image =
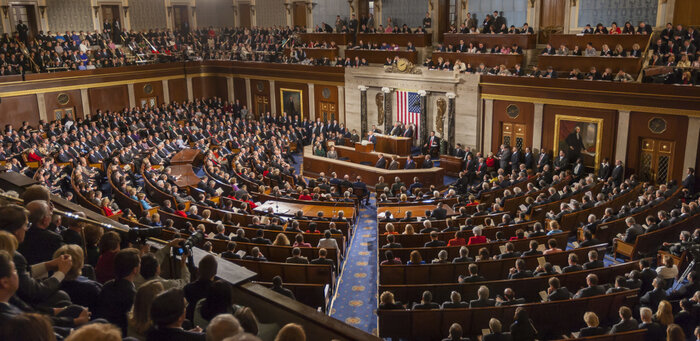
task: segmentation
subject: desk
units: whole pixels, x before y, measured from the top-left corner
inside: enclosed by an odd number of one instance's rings
[[[401,181],[407,184],[413,183],[413,177],[419,177],[425,188],[434,185],[438,188],[444,187],[444,169],[438,167],[434,167],[429,169],[395,170],[387,170],[359,164],[351,162],[337,160],[313,155],[310,146],[304,148],[303,161],[303,175],[315,177],[322,172],[329,174],[334,171],[340,174],[347,174],[353,179],[360,175],[369,188],[373,189],[378,180],[379,176],[383,176],[386,182],[391,183],[395,177],[399,177]],[[351,152],[356,153],[352,148],[346,148]],[[340,147],[336,146],[337,151]],[[339,150],[339,157],[341,152]]]
[[[426,217],[425,211],[431,211],[437,207],[434,203],[430,205],[401,206],[387,206],[378,208],[378,216],[381,216],[384,212],[388,211],[392,213],[393,217],[397,219],[404,218],[406,211],[411,211],[413,217]],[[443,208],[447,211],[447,216],[450,216],[456,214],[453,208],[443,204]],[[422,222],[416,222],[417,225],[422,226]],[[420,231],[420,228],[416,229]]]
[[[377,138],[377,143],[375,147],[375,151],[380,152],[398,155],[401,156],[406,156],[411,154],[412,138],[406,137],[399,137],[381,134],[374,134]]]
[[[523,55],[507,54],[490,54],[492,53],[484,54],[470,53],[454,52],[435,52],[431,55],[434,63],[441,57],[445,60],[449,60],[452,65],[458,59],[466,64],[470,64],[475,70],[479,65],[480,63],[484,63],[488,67],[494,67],[503,64],[512,69],[517,64],[523,65]]]
[[[176,182],[177,186],[181,188],[185,188],[189,186],[196,186],[201,181],[197,175],[193,172],[192,165],[200,158],[200,151],[195,149],[184,149],[173,156],[170,160],[172,175],[181,177]]]
[[[334,41],[338,45],[347,45],[348,41],[352,41],[352,34],[348,33],[300,33],[299,36],[301,41],[306,42],[329,42]]]
[[[254,211],[262,213],[267,213],[268,208],[272,207],[275,213],[284,216],[293,216],[296,212],[300,210],[303,212],[303,216],[309,218],[316,217],[318,212],[322,210],[324,217],[329,218],[337,216],[337,212],[342,210],[346,219],[353,220],[355,216],[355,208],[351,207],[337,207],[330,205],[319,205],[298,203],[294,203],[279,201],[269,200],[257,207],[256,207]]]
[[[538,59],[538,66],[540,70],[546,70],[547,66],[552,66],[555,71],[566,71],[567,75],[562,76],[562,78],[567,77],[569,72],[574,68],[579,68],[582,73],[587,73],[591,67],[596,67],[599,73],[603,73],[605,68],[612,68],[614,75],[621,69],[635,77],[640,72],[643,60],[642,58],[618,57],[596,57],[574,56],[548,56],[540,55]]]
[[[446,174],[453,176],[458,176],[462,169],[464,161],[460,158],[452,156],[444,155],[440,155],[440,167],[445,169]]]
[[[476,45],[479,43],[484,43],[484,46],[488,48],[492,48],[497,45],[501,46],[505,45],[509,47],[514,43],[523,49],[536,49],[536,35],[532,34],[475,34],[453,33],[444,33],[444,45],[452,44],[454,46],[460,45],[459,44],[462,39],[467,46],[471,41]]]
[[[368,143],[364,145],[360,142],[355,142],[354,149],[358,152],[368,152],[366,153],[372,152],[374,148],[372,143]],[[336,148],[338,147],[337,145]]]
[[[551,35],[549,43],[556,49],[563,44],[567,46],[571,50],[573,50],[574,46],[579,46],[580,50],[584,51],[586,44],[590,42],[597,51],[601,50],[603,44],[607,44],[613,51],[618,43],[626,50],[631,50],[634,44],[639,44],[641,50],[646,51],[651,35],[597,35],[557,34]]]
[[[396,157],[396,158],[399,163],[400,170],[404,168],[407,158],[408,157],[401,157],[393,154],[376,152],[371,150],[367,151],[361,151],[343,146],[336,146],[336,150],[339,158],[347,158],[351,162],[356,164],[365,163],[370,163],[373,167],[379,159],[379,154],[383,154],[387,162],[387,167],[389,166],[392,157]]]
[[[432,41],[432,35],[428,34],[416,33],[359,33],[356,40],[359,45],[359,42],[377,44],[381,45],[382,43],[393,44],[404,47],[410,42],[416,47],[421,47],[430,46]]]
[[[353,49],[345,50],[345,57],[354,60],[355,57],[364,58],[370,63],[384,64],[387,58],[393,59],[397,56],[400,58],[405,58],[414,64],[418,63],[417,62],[417,52],[413,51],[399,50],[400,51],[378,50],[359,49],[357,50]]]

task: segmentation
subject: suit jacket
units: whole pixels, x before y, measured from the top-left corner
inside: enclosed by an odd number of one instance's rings
[[[127,314],[131,308],[136,292],[135,286],[132,282],[122,279],[117,280],[115,279],[107,282],[103,287],[98,300],[98,306],[95,312],[96,317],[103,318],[116,325],[122,329],[124,335],[126,335],[127,325]]]
[[[437,220],[442,220],[446,219],[447,212],[446,209],[442,208],[437,208],[431,211],[431,217],[436,219]]]
[[[557,167],[561,169],[562,170],[564,170],[568,168],[568,160],[566,156],[562,157],[560,156],[558,156],[554,159],[553,164],[556,169]]]
[[[566,287],[560,287],[554,291],[550,294],[548,296],[549,301],[555,301],[566,300],[571,299],[572,295],[568,290]]]
[[[32,227],[27,232],[23,243],[18,246],[18,251],[25,255],[27,262],[32,265],[53,259],[53,253],[62,245],[63,241],[62,237],[58,234],[49,230]]]
[[[411,160],[407,161],[405,166],[404,169],[414,169],[416,168],[416,164],[414,160]]]
[[[496,302],[494,299],[488,299],[484,300],[478,299],[476,300],[471,300],[470,303],[470,308],[488,307],[492,307],[495,306]]]
[[[600,260],[595,260],[597,261],[593,261],[585,263],[584,262],[583,269],[588,270],[593,269],[600,268],[604,267],[604,262]]]
[[[623,179],[623,167],[621,166],[616,166],[612,171],[611,176],[615,185],[618,186],[622,183]]]
[[[511,341],[513,340],[512,335],[509,334],[511,333],[497,333],[495,334],[489,334],[483,335],[482,341]]]
[[[582,289],[573,297],[576,298],[583,298],[601,295],[605,294],[605,288],[601,285],[595,285],[597,286],[587,287]]]
[[[621,321],[613,326],[610,331],[610,334],[612,334],[635,330],[638,328],[638,324],[636,320],[634,318],[630,318],[632,319],[625,321]]]
[[[375,165],[376,168],[380,168],[385,169],[386,167],[386,158],[380,158]]]
[[[604,164],[606,165],[601,165],[598,172],[598,178],[605,180],[609,178],[611,174],[611,169],[609,164]]]
[[[199,332],[195,332],[187,331],[183,329],[169,328],[153,328],[148,332],[146,340],[149,341],[167,340],[170,341],[202,341],[206,340],[206,334]]]
[[[549,159],[549,155],[546,153],[540,153],[537,160],[537,167],[538,171],[542,171],[544,165],[549,164],[550,160]]]
[[[397,170],[399,167],[399,162],[397,161],[392,161],[390,164],[388,169],[391,170]]]
[[[649,291],[640,298],[640,304],[645,307],[650,307],[648,308],[656,309],[661,301],[666,299],[667,295],[663,289],[656,289]]]

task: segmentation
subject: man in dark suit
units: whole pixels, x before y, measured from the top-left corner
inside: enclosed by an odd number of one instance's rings
[[[570,253],[568,257],[568,264],[570,264],[562,269],[562,273],[566,273],[579,271],[583,270],[582,266],[578,264],[579,262],[577,254],[573,253]]]
[[[427,142],[424,146],[424,153],[429,154],[437,154],[439,150],[440,142],[440,138],[436,136],[434,131],[431,131],[430,135]]]
[[[386,159],[383,154],[379,154],[379,158],[375,165],[376,168],[386,169],[386,165],[387,163]]]
[[[469,303],[461,300],[462,299],[460,294],[456,291],[452,291],[450,297],[450,301],[448,301],[444,302],[441,306],[442,309],[457,308],[469,308]]]
[[[599,256],[597,251],[596,250],[592,250],[588,252],[588,256],[589,262],[584,263],[583,268],[583,269],[588,270],[599,268],[601,268],[605,266],[603,261],[599,260]]]
[[[425,243],[423,247],[442,247],[446,245],[445,241],[439,240],[438,239],[438,233],[437,231],[434,231],[430,232],[430,241]]]
[[[628,217],[625,221],[628,227],[625,232],[625,233],[622,239],[624,243],[634,243],[637,237],[638,236],[644,233],[644,228],[638,225],[633,217]]]
[[[537,163],[537,168],[538,172],[542,172],[543,169],[545,165],[549,164],[549,156],[545,148],[541,148],[538,156]]]
[[[403,132],[401,136],[406,137],[410,137],[412,138],[414,134],[413,130],[413,126],[412,125],[408,125],[408,126]]]
[[[29,265],[32,265],[53,259],[53,254],[63,243],[62,237],[57,233],[47,230],[51,223],[52,215],[52,210],[46,201],[42,200],[35,200],[26,204],[26,208],[29,212],[29,220],[31,227],[26,233],[23,244],[22,242],[17,250],[24,255]]]
[[[510,173],[509,171],[509,167],[511,155],[511,153],[510,149],[503,145],[502,144],[499,153],[499,168],[504,170],[506,173]]]
[[[388,168],[390,170],[398,170],[399,166],[399,162],[397,161],[396,156],[392,156],[391,161]]]
[[[574,297],[575,299],[596,296],[605,294],[605,289],[602,285],[598,285],[598,279],[597,275],[593,274],[589,274],[586,278],[587,286],[586,288],[582,288]]]
[[[422,299],[420,303],[415,303],[412,308],[413,310],[424,309],[439,309],[440,305],[434,302],[432,302],[432,292],[425,290],[422,295]]]
[[[511,170],[519,170],[519,165],[523,162],[523,158],[522,154],[518,148],[513,146],[511,156],[509,161],[509,165]]]
[[[566,153],[562,150],[560,152],[558,157],[554,159],[553,164],[555,173],[557,173],[557,174],[562,171],[567,169],[569,165],[569,161],[567,158]]]
[[[115,278],[105,283],[98,298],[98,306],[93,316],[105,319],[121,328],[124,335],[127,329],[127,313],[131,308],[136,292],[133,282],[135,277],[139,274],[140,268],[140,259],[138,251],[132,248],[119,251],[114,258],[114,272]],[[183,316],[185,312],[184,301],[184,297],[180,297],[179,301],[182,306],[182,312]],[[152,308],[151,315],[156,322],[160,322],[156,317]],[[157,303],[154,301],[152,307]]]
[[[610,334],[620,333],[628,331],[635,330],[638,328],[638,324],[636,320],[632,317],[632,313],[631,309],[626,306],[621,306],[619,309],[619,314],[621,321],[613,326],[610,331]]]
[[[659,277],[655,277],[652,283],[654,289],[649,291],[640,298],[640,304],[645,307],[656,309],[661,301],[666,299],[667,297],[665,290],[663,288],[663,280]]]
[[[327,251],[325,248],[321,248],[320,250],[319,248],[319,257],[310,261],[310,264],[323,265],[330,265],[333,270],[335,271],[335,265],[333,261],[333,260],[326,258],[327,256]]]
[[[394,125],[395,126],[391,129],[390,134],[392,136],[401,136],[403,132],[403,130],[400,122],[395,122]]]
[[[566,300],[571,299],[571,294],[566,287],[561,287],[560,280],[556,277],[551,277],[548,282],[549,283],[549,287],[547,291],[549,296],[547,297],[548,301],[555,301]]]
[[[274,277],[273,276],[271,290],[288,297],[292,299],[296,299],[292,291],[288,289],[283,287],[283,283],[282,279],[279,275]]]
[[[292,250],[292,256],[287,258],[286,259],[285,263],[302,264],[309,264],[309,262],[307,258],[301,256],[301,249],[298,247],[294,247]]]
[[[174,340],[203,341],[207,338],[204,333],[196,331],[188,331],[182,328],[186,307],[183,291],[180,289],[171,289],[159,294],[153,301],[150,314],[153,321],[154,327],[150,329],[147,335],[147,340]]]
[[[414,169],[416,168],[416,164],[412,156],[410,154],[407,158],[407,160],[404,169]]]
[[[622,183],[624,170],[623,165],[621,160],[617,160],[615,168],[612,169],[611,175],[613,182],[615,186],[619,186]]]
[[[480,286],[477,293],[479,299],[470,301],[470,308],[489,307],[493,307],[496,303],[494,299],[489,299],[489,291],[488,287],[484,286]]]
[[[690,196],[692,197],[695,193],[695,183],[696,181],[694,172],[696,171],[692,167],[687,169],[687,175],[684,179],[682,183],[682,186],[688,190]]]
[[[529,147],[525,147],[525,153],[523,159],[523,161],[525,165],[527,170],[533,170],[535,167],[535,159]]]
[[[464,277],[460,275],[459,278],[459,283],[466,283],[481,282],[487,280],[482,276],[478,274],[478,268],[477,264],[473,263],[471,263],[468,267],[469,276]]]
[[[598,179],[604,181],[608,179],[610,177],[611,173],[611,168],[609,162],[607,158],[603,158],[603,160],[599,168],[598,175]]]
[[[426,169],[432,168],[433,167],[433,163],[431,160],[430,155],[425,155],[425,158],[421,166],[421,168]]]
[[[666,333],[666,328],[661,326],[659,323],[653,321],[653,314],[650,308],[644,307],[640,309],[640,318],[641,322],[638,326],[639,329],[646,329],[646,333],[643,340],[647,341],[664,340]]]
[[[431,217],[436,219],[434,220],[442,220],[446,219],[447,213],[446,209],[444,209],[443,204],[443,202],[438,202],[436,208],[432,211],[431,216]]]
[[[531,270],[527,270],[525,267],[526,267],[525,261],[522,259],[517,259],[515,263],[515,269],[511,269],[511,271],[508,277],[508,279],[513,279],[526,278],[533,277],[533,274]]]

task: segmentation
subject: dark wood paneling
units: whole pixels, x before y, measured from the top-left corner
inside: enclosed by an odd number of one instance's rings
[[[161,81],[153,81],[147,82],[134,83],[134,92],[136,104],[139,107],[142,99],[157,97],[157,103],[160,103],[164,102],[163,85]],[[146,85],[150,85],[152,92],[148,95],[145,90]]]
[[[301,1],[293,2],[293,26],[306,27],[307,19],[307,7],[305,2]]]
[[[36,126],[39,121],[39,110],[36,95],[21,95],[23,96],[5,97],[0,103],[0,121],[3,129],[6,124],[12,124],[15,129],[21,126],[22,121],[28,121],[31,126]]]
[[[649,138],[662,140],[675,141],[672,178],[681,180],[685,172],[683,168],[685,148],[697,148],[697,146],[686,146],[686,141],[689,121],[688,117],[672,115],[660,115],[651,113],[637,112],[631,112],[628,139],[626,167],[628,171],[635,172],[639,165],[641,142],[642,138]],[[667,121],[667,128],[662,134],[656,134],[650,131],[648,127],[649,121],[655,117],[660,117]]]
[[[615,141],[616,141],[617,111],[613,110],[603,110],[580,107],[574,107],[550,105],[545,105],[543,115],[543,123],[542,146],[548,150],[558,154],[558,150],[554,151],[554,139],[555,115],[562,115],[580,116],[594,118],[600,118],[604,119],[603,124],[603,131],[601,145],[601,155],[600,159],[606,157],[613,161]]]
[[[700,24],[700,3],[696,0],[675,0],[674,11],[673,24],[681,24],[685,26],[692,25],[696,25]]]
[[[270,84],[268,80],[250,79],[251,89],[251,99],[253,102],[249,107],[250,112],[251,112],[258,117],[258,113],[256,107],[256,98],[261,97],[267,97],[269,111],[272,111],[276,109],[271,108],[270,88]]]
[[[251,26],[251,7],[250,3],[239,3],[238,8],[240,21],[239,26],[244,27],[250,28]]]
[[[553,26],[559,27],[563,27],[565,22],[565,16],[566,0],[542,0],[540,12],[540,27],[543,28]]]
[[[276,106],[275,110],[280,116],[282,112],[282,104],[284,100],[280,95],[280,89],[284,88],[287,89],[302,90],[302,97],[303,111],[300,120],[303,120],[304,117],[310,117],[309,106],[309,100],[308,85],[304,83],[277,82],[276,82],[274,92],[276,100]]]
[[[501,143],[501,132],[503,123],[524,124],[527,128],[524,147],[532,147],[534,116],[534,104],[532,103],[505,101],[495,100],[493,106],[492,142],[492,151],[496,153]],[[520,113],[516,118],[512,118],[507,115],[507,108],[511,105],[515,105],[520,109]]]
[[[192,82],[193,96],[196,98],[208,98],[216,96],[227,100],[228,95],[227,88],[227,81],[225,77],[214,77],[208,76],[206,77],[193,77]]]
[[[127,85],[119,85],[115,86],[98,88],[92,88],[88,90],[88,95],[91,113],[95,112],[99,109],[103,111],[109,110],[114,111],[119,111],[129,106],[129,99]]]
[[[335,86],[326,85],[322,85],[316,84],[314,88],[315,107],[316,111],[320,116],[321,110],[321,102],[327,102],[334,103],[336,107],[336,113],[340,114],[338,99],[338,88]],[[324,89],[328,89],[329,98],[324,98],[323,95]],[[345,117],[337,117],[339,123],[346,123]],[[314,113],[313,120],[316,117],[316,113]]]
[[[240,101],[241,105],[244,105],[248,106],[247,99],[247,92],[245,79],[236,77],[234,79],[234,99]]]
[[[54,109],[69,108],[73,107],[75,110],[75,114],[77,118],[84,118],[83,108],[82,103],[81,90],[71,90],[67,91],[63,91],[44,93],[44,99],[47,116],[49,121],[54,120]],[[68,103],[62,105],[58,103],[57,96],[62,93],[68,94],[69,99]]]
[[[183,77],[178,79],[172,79],[168,80],[168,87],[170,100],[180,102],[186,101],[188,98],[187,92],[186,81]]]

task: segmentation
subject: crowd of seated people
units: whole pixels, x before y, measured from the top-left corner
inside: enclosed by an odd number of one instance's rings
[[[476,43],[470,42],[467,44],[461,39],[459,45],[448,44],[447,48],[443,44],[439,44],[434,48],[434,52],[459,52],[463,53],[486,54],[513,54],[518,55],[523,54],[522,48],[515,43],[510,46],[504,46],[496,45],[491,48],[486,48],[483,42]]]
[[[594,57],[598,56],[605,57],[643,57],[643,52],[638,44],[634,43],[632,50],[626,51],[621,44],[617,44],[614,49],[611,50],[608,44],[603,44],[600,51],[598,51],[594,48],[592,43],[588,42],[583,50],[577,45],[571,49],[562,43],[556,50],[552,45],[548,43],[541,53],[541,55],[562,56],[577,56]]]
[[[585,34],[608,35],[606,34],[615,35],[651,35],[653,31],[653,27],[649,25],[644,21],[640,21],[636,28],[627,20],[622,28],[618,26],[617,22],[612,22],[610,28],[607,27],[601,23],[598,23],[594,29],[589,23],[585,26],[581,33]]]
[[[685,27],[681,25],[674,26],[669,22],[665,29],[661,32],[660,36],[655,42],[651,44],[652,58],[649,62],[648,67],[652,68],[657,67],[665,67],[670,70],[654,77],[650,77],[649,81],[687,85],[696,85],[698,81],[700,66],[700,35],[694,27]]]
[[[171,338],[183,340],[221,340],[238,335],[244,335],[246,340],[259,340],[262,336],[305,340],[304,328],[294,324],[286,325],[278,331],[260,324],[250,308],[239,305],[231,295],[232,285],[217,278],[218,260],[212,255],[206,255],[196,264],[187,261],[186,253],[179,261],[171,257],[171,248],[178,246],[182,239],[175,239],[156,251],[113,230],[105,231],[100,226],[75,220],[67,227],[51,218],[54,214],[47,187],[36,185],[26,189],[20,198],[13,192],[2,193],[8,196],[0,207],[0,299],[2,306],[0,317],[0,337],[5,340],[144,340],[153,341]],[[196,266],[198,275],[190,279],[190,270]],[[84,240],[75,230],[74,223],[84,234]],[[276,290],[286,290],[278,279]],[[177,275],[170,271],[176,267],[181,269]]]

